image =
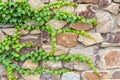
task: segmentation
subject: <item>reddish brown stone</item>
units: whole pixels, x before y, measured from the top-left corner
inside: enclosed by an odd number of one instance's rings
[[[47,31],[42,31],[41,34],[41,42],[44,43],[49,42],[50,38],[50,37]]]
[[[26,47],[21,49],[20,52],[20,54],[27,53],[32,52],[30,51],[35,51],[36,49],[35,45],[34,47],[26,48]]]
[[[56,36],[56,40],[57,44],[59,44],[66,47],[72,47],[77,45],[77,36],[79,35],[72,33],[65,32],[57,35]]]
[[[100,76],[99,76],[92,72],[84,72],[83,75],[84,80],[101,80],[110,79],[110,74],[107,72],[100,72]]]
[[[120,51],[115,50],[111,50],[113,51],[108,51],[110,52],[106,53],[103,59],[105,62],[105,67],[111,68],[120,67]]]
[[[70,26],[71,28],[79,30],[89,30],[93,28],[93,26],[94,25],[85,23],[79,22],[75,23],[72,23]]]
[[[98,5],[102,8],[109,6],[109,5],[111,2],[111,0],[100,0]]]

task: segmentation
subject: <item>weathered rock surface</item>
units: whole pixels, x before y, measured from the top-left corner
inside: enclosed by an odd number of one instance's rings
[[[99,7],[104,8],[110,5],[112,1],[113,0],[99,0],[99,5],[98,3]]]
[[[31,7],[35,8],[39,8],[41,6],[45,4],[41,2],[43,1],[37,0],[28,0],[29,3]]]
[[[93,26],[94,25],[85,23],[79,22],[75,23],[71,23],[70,27],[77,30],[89,30],[93,28]]]
[[[113,43],[103,42],[101,45],[101,47],[120,47],[120,43]]]
[[[60,75],[50,74],[46,73],[42,73],[41,76],[40,80],[60,80]]]
[[[25,79],[23,80],[40,80],[40,74],[33,75],[31,74],[29,75],[23,75],[21,76]]]
[[[50,41],[50,37],[47,31],[43,30],[45,31],[41,31],[41,41],[42,43],[46,43]]]
[[[106,37],[105,38],[107,42],[116,43],[120,42],[120,31],[112,33],[107,33]]]
[[[98,3],[99,0],[75,0],[75,2],[82,3]]]
[[[120,3],[120,0],[114,0],[114,2],[116,2]]]
[[[120,28],[120,15],[119,13],[117,20],[117,24]]]
[[[86,18],[91,18],[95,16],[96,10],[98,7],[98,6],[90,4],[79,4],[75,10],[75,13],[80,16],[84,16]]]
[[[0,31],[0,39],[1,41],[4,37],[4,34]]]
[[[114,29],[114,21],[112,17],[108,12],[102,11],[98,11],[96,14],[96,18],[98,22],[98,24],[96,28],[96,31],[101,33],[105,33],[110,32]]]
[[[56,35],[56,43],[66,47],[72,47],[77,45],[77,34],[66,32]]]
[[[50,61],[46,61],[45,63],[45,60],[42,64],[43,67],[45,68],[54,69],[58,69],[62,68],[62,64],[61,61],[55,62]]]
[[[115,49],[113,49],[106,51],[106,53],[102,56],[101,60],[105,69],[108,69],[120,67],[120,50],[118,49],[119,50]]]
[[[95,39],[90,39],[84,36],[79,36],[78,41],[79,41],[85,45],[86,46],[94,45],[95,44],[100,43],[104,40],[103,39],[100,33],[92,33],[91,36]]]
[[[62,46],[58,45],[57,44],[56,49],[54,55],[57,56],[55,55],[67,54],[68,50],[69,49]],[[42,48],[46,51],[44,52],[50,53],[52,50],[52,46],[50,45],[43,45]]]
[[[120,71],[117,71],[113,73],[112,76],[113,79],[120,79]]]
[[[33,30],[29,32],[31,33],[29,34],[40,34],[40,30]]]
[[[34,63],[30,60],[26,60],[21,67],[25,69],[26,68],[33,69],[38,67],[38,64],[36,63]]]
[[[14,28],[6,28],[1,30],[3,31],[3,32],[9,35],[13,35],[14,33]]]
[[[49,24],[56,29],[59,29],[64,27],[67,23],[66,21],[58,20],[53,19],[49,20],[47,24]]]
[[[30,32],[27,30],[22,29],[21,32],[22,37],[23,36],[28,34]]]
[[[64,73],[61,78],[61,80],[80,80],[80,76],[79,73],[73,72],[66,72],[68,73]]]
[[[91,71],[86,71],[82,73],[82,79],[85,80],[101,80],[110,79],[110,73],[107,71],[100,71],[101,76],[97,76],[96,74]]]
[[[89,70],[90,69],[88,64],[84,62],[83,63],[76,61],[74,62],[66,62],[64,65],[65,69],[66,68],[77,70]]]
[[[116,15],[118,14],[119,8],[120,5],[116,3],[112,3],[107,7],[106,6],[105,10],[110,12]]]

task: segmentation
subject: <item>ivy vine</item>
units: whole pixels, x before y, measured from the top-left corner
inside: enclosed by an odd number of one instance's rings
[[[13,63],[13,61],[26,61],[24,60],[29,59],[33,62],[36,63],[42,60],[45,61],[56,61],[54,62],[61,61],[67,62],[70,61],[75,61],[84,62],[88,63],[92,70],[96,73],[98,73],[98,72],[95,67],[95,66],[92,62],[92,60],[87,56],[82,55],[84,54],[77,54],[75,55],[70,53],[67,55],[63,54],[56,56],[53,55],[55,51],[56,45],[56,40],[55,35],[58,34],[65,32],[69,32],[77,34],[88,37],[88,38],[92,38],[92,36],[88,33],[86,31],[82,30],[81,31],[69,28],[56,29],[50,25],[47,25],[46,22],[47,22],[51,19],[62,20],[66,21],[68,23],[74,23],[80,21],[84,23],[88,23],[88,24],[92,23],[93,25],[97,25],[97,21],[94,19],[87,19],[81,16],[76,16],[76,15],[69,12],[57,10],[56,12],[53,12],[53,9],[62,7],[63,6],[73,6],[77,5],[76,3],[72,2],[64,1],[60,1],[53,3],[47,4],[44,6],[40,7],[37,9],[31,8],[28,2],[24,0],[19,0],[15,1],[9,0],[6,2],[4,2],[0,1],[0,23],[3,24],[11,24],[15,26],[15,32],[13,36],[7,35],[6,34],[4,39],[0,41],[0,63],[2,63],[6,69],[8,76],[8,80],[17,80],[14,75],[14,70],[21,74],[36,74],[44,72],[56,74],[61,74],[72,70],[65,68],[63,68],[59,70],[52,70],[41,67],[38,67],[34,69],[24,69],[17,65],[18,64]],[[20,50],[25,47],[31,48],[29,47],[35,46],[34,43],[30,42],[20,43],[20,30],[22,29],[32,30],[36,29],[41,30],[46,30],[49,34],[51,37],[52,48],[52,52],[51,53],[47,53],[41,48],[37,49],[39,50],[29,52],[29,53],[24,54],[20,54]],[[27,24],[32,21],[34,23],[31,25]]]

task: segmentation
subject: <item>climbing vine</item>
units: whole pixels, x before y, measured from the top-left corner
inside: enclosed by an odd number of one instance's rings
[[[80,62],[84,62],[88,63],[91,68],[96,73],[98,73],[92,61],[89,57],[82,55],[84,54],[79,54],[73,55],[75,54],[68,53],[68,55],[63,54],[56,56],[54,56],[54,54],[56,46],[56,40],[55,35],[58,34],[65,32],[69,32],[81,35],[81,36],[85,36],[89,38],[92,38],[92,36],[88,33],[86,31],[82,30],[81,31],[69,28],[56,29],[50,25],[48,24],[46,24],[50,19],[63,20],[67,22],[68,23],[74,23],[80,21],[84,23],[90,24],[91,22],[93,25],[97,25],[97,21],[94,19],[87,19],[81,16],[76,16],[76,15],[69,12],[62,11],[58,10],[55,12],[53,12],[53,9],[58,8],[69,5],[69,6],[73,6],[77,5],[76,3],[72,2],[63,1],[59,1],[54,3],[47,4],[44,6],[40,7],[37,9],[31,8],[28,2],[27,1],[19,0],[18,0],[14,2],[11,0],[6,1],[8,2],[4,2],[0,1],[0,23],[5,24],[10,24],[15,26],[15,31],[14,35],[11,36],[6,34],[4,39],[0,41],[0,63],[1,63],[5,66],[8,76],[8,80],[17,80],[14,75],[14,70],[21,74],[36,74],[44,72],[56,74],[61,74],[72,70],[65,68],[58,70],[52,70],[41,67],[38,67],[34,69],[24,69],[19,66],[12,61],[14,61],[18,62],[19,61],[25,61],[26,59],[30,59],[31,61],[36,63],[42,60],[45,61],[55,61],[55,62],[59,61],[63,61],[65,62],[78,60]],[[38,50],[23,54],[20,54],[20,50],[25,47],[29,48],[33,46],[35,46],[35,44],[31,42],[20,43],[20,30],[22,29],[33,30],[35,29],[46,30],[49,34],[51,37],[52,48],[52,52],[48,53],[47,53],[41,48],[38,49]],[[33,22],[33,24],[30,24],[28,23]]]

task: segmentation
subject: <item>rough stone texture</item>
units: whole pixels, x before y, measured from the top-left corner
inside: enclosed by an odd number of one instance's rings
[[[91,36],[95,39],[90,39],[86,37],[82,36],[79,36],[78,41],[80,41],[82,43],[86,46],[94,45],[95,44],[100,43],[104,40],[103,39],[100,33],[92,33]]]
[[[46,73],[42,73],[41,76],[40,80],[60,80],[60,75],[50,74]]]
[[[64,65],[65,69],[66,68],[77,70],[89,70],[90,69],[87,63],[83,62],[84,63],[81,63],[77,61],[73,62],[66,62]]]
[[[43,67],[45,68],[54,69],[58,69],[62,68],[62,64],[61,61],[55,62],[50,61],[46,61],[45,63],[45,60],[42,64]]]
[[[85,80],[104,80],[108,79],[109,80],[110,78],[110,73],[106,71],[100,71],[100,75],[102,76],[97,76],[96,74],[91,71],[86,71],[82,73],[82,79]]]
[[[28,34],[30,32],[27,30],[22,29],[21,32],[22,37],[23,36]]]
[[[110,12],[116,15],[118,14],[119,8],[120,5],[116,3],[112,3],[107,7],[106,6],[105,10]]]
[[[21,76],[25,79],[23,80],[40,80],[40,74],[33,75],[31,74],[29,75],[23,75]]]
[[[117,71],[113,73],[112,76],[113,79],[120,79],[120,71]]]
[[[40,34],[40,30],[33,30],[29,32],[31,33],[29,34]]]
[[[1,63],[0,65],[0,80],[7,80],[7,74],[3,65]]]
[[[50,2],[57,2],[59,0],[50,0]]]
[[[0,31],[0,39],[1,41],[4,37],[4,34]]]
[[[64,73],[61,78],[61,80],[80,80],[80,76],[79,73],[73,72],[66,72],[68,73]]]
[[[100,0],[98,5],[100,6],[98,7],[104,8],[110,5],[112,1],[113,0]]]
[[[106,51],[105,55],[103,55],[101,59],[103,63],[104,68],[108,68],[107,69],[120,67],[120,50],[111,50],[107,52]]]
[[[0,24],[0,28],[13,28],[14,26],[14,25],[2,24]]]
[[[120,43],[111,43],[105,42],[101,44],[101,47],[120,47]]]
[[[120,3],[120,0],[114,0],[114,2],[116,2]]]
[[[7,29],[2,29],[3,32],[9,35],[13,35],[14,33],[14,28],[5,28]]]
[[[28,0],[29,3],[31,7],[35,8],[39,8],[40,6],[45,5],[41,2],[43,1],[37,0]]]
[[[26,42],[33,42],[35,45],[40,46],[40,41],[38,39],[39,36],[34,36],[36,35],[32,36],[34,35],[26,35],[28,36],[20,37],[20,41],[21,43]]]
[[[66,47],[72,47],[77,45],[77,34],[65,32],[57,35],[56,36],[56,40],[57,44],[59,44]]]
[[[93,26],[94,25],[85,23],[79,22],[75,23],[73,23],[69,26],[72,28],[78,30],[89,30],[93,28]]]
[[[97,32],[104,33],[111,32],[113,30],[114,26],[114,21],[112,17],[108,12],[102,11],[98,11],[96,14],[96,18],[99,24],[97,25],[96,30]]]
[[[109,33],[105,36],[107,37],[105,38],[107,42],[116,43],[120,42],[120,31],[113,33]]]
[[[47,24],[48,24],[55,28],[55,29],[59,29],[64,27],[67,23],[67,22],[60,20],[50,19],[52,20],[49,20]]]
[[[31,62],[31,60],[26,60],[21,67],[25,69],[27,68],[32,69],[33,69],[38,67],[38,64],[36,63]]]
[[[42,43],[46,43],[50,41],[50,37],[47,31],[41,31],[41,41]]]
[[[49,3],[49,0],[39,0],[42,1],[44,3]]]
[[[117,24],[120,28],[120,13],[117,19]]]
[[[81,3],[98,3],[99,0],[75,0],[76,2]]]
[[[68,50],[69,49],[62,46],[58,45],[57,44],[56,49],[54,55],[57,56],[55,55],[67,54]],[[42,48],[48,53],[50,53],[52,49],[52,46],[50,45],[43,45]]]
[[[70,6],[64,6],[58,9],[54,9],[54,13],[55,12],[58,10],[60,10],[70,12],[74,12],[74,7]]]
[[[98,6],[90,4],[79,4],[75,10],[75,13],[80,16],[83,16],[87,18],[90,18],[95,16],[95,13]]]

